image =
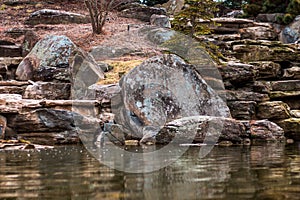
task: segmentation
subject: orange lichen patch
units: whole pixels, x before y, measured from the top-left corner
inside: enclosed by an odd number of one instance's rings
[[[105,74],[105,79],[102,80],[97,83],[100,84],[110,84],[117,83],[123,75],[127,73],[133,68],[138,65],[142,63],[144,61],[141,59],[137,59],[139,60],[129,60],[125,61],[123,60],[119,61],[113,60],[109,60],[103,61],[113,67],[113,69]]]

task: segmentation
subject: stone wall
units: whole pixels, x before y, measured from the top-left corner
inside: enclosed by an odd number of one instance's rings
[[[273,132],[281,133],[276,124],[283,128],[286,138],[300,141],[300,63],[299,48],[297,44],[283,44],[278,41],[276,26],[270,23],[259,23],[249,20],[219,18],[214,20],[223,25],[214,28],[215,34],[210,35],[210,40],[219,45],[228,60],[218,66],[224,82],[226,91],[224,92],[231,114],[234,119],[226,120],[226,131],[220,138],[235,142],[234,137],[240,134],[240,138],[250,138],[257,137],[263,140],[267,140],[274,137]],[[22,48],[14,44],[0,44],[0,73],[1,77],[0,86],[0,138],[17,138],[22,137],[31,141],[48,144],[62,144],[79,142],[78,134],[74,125],[74,112],[71,111],[73,103],[70,99],[70,86],[72,82],[72,71],[79,69],[82,63],[88,64],[93,70],[99,67],[91,56],[73,46],[72,41],[63,42],[68,58],[63,57],[64,62],[57,65],[56,60],[59,55],[54,59],[55,66],[50,65],[40,66],[41,59],[29,53],[25,59],[21,57]],[[114,86],[107,86],[96,89],[102,95],[95,100],[87,101],[78,99],[78,104],[82,105],[83,109],[88,113],[91,103],[96,110],[92,110],[98,119],[86,119],[86,123],[92,125],[100,124],[113,117],[108,114],[110,106],[110,92],[117,90]],[[242,127],[240,132],[230,137],[225,135],[230,131],[234,132],[235,127]],[[203,119],[194,118],[195,122],[200,124],[207,123]],[[95,82],[94,77],[83,77],[87,81]],[[44,80],[35,74],[43,72]],[[23,66],[22,70],[17,70],[18,66]],[[58,50],[53,50],[53,57]],[[107,94],[107,98],[103,98],[103,94]],[[61,71],[53,71],[54,68]],[[64,37],[62,41],[67,41]],[[66,48],[66,44],[71,45]],[[83,82],[81,84],[91,84]],[[24,62],[27,58],[28,63]]]
[[[232,115],[235,119],[244,120],[254,120],[267,119],[277,124],[284,129],[285,137],[296,140],[300,140],[300,46],[297,44],[283,44],[277,40],[277,33],[276,28],[278,25],[270,23],[259,23],[249,20],[232,19],[223,21],[217,18],[216,22],[223,24],[219,27],[216,27],[216,34],[210,36],[213,41],[220,46],[223,52],[231,61],[224,63],[218,67],[222,75],[226,90],[226,99]],[[223,32],[225,26],[228,32]]]

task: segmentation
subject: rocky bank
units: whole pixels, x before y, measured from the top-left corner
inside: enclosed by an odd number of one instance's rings
[[[130,32],[138,34],[139,38],[132,39],[129,33],[122,42],[124,46],[111,44],[93,48],[89,53],[77,47],[67,36],[50,35],[40,40],[35,37],[29,37],[33,30],[26,30],[23,45],[0,40],[0,139],[15,138],[42,144],[68,144],[80,142],[80,134],[93,134],[94,141],[107,137],[115,142],[123,144],[132,139],[148,144],[164,144],[175,140],[179,143],[206,142],[217,142],[221,144],[248,144],[256,142],[300,140],[300,78],[299,46],[295,43],[285,44],[290,33],[272,21],[270,16],[258,18],[261,22],[246,19],[226,18],[217,18],[213,19],[221,26],[212,27],[215,33],[198,39],[211,41],[219,46],[226,59],[217,65],[203,49],[187,47],[195,52],[186,54],[176,45],[167,46],[167,53],[165,44],[171,44],[178,35],[168,28],[169,24],[161,14],[165,14],[164,9],[139,7],[135,5],[121,11],[123,16],[132,17],[127,9],[136,9],[143,14],[143,20],[164,27],[131,25]],[[119,84],[101,85],[96,83],[105,77],[105,73],[110,67],[104,60],[138,55],[144,57],[144,62],[123,76]],[[59,11],[43,10],[30,16],[26,22],[34,27],[37,21],[41,23],[88,23],[85,16]],[[151,51],[145,51],[145,46],[151,46]],[[152,14],[157,14],[159,22],[154,19]],[[146,45],[139,47],[141,41]],[[57,17],[60,13],[64,17]]]

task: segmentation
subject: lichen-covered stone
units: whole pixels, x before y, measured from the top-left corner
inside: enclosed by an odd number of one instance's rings
[[[250,126],[250,136],[252,140],[271,141],[280,141],[284,140],[284,130],[279,126],[273,122],[271,122],[267,120],[254,120],[249,122]]]
[[[232,45],[232,49],[234,53],[233,55],[238,59],[239,59],[244,62],[264,61],[285,62],[299,62],[300,60],[299,53],[299,49],[298,49],[294,46],[281,44],[280,42],[274,41],[269,41],[261,40],[255,41],[246,39],[246,40],[235,41],[230,45]]]
[[[137,137],[142,138],[143,134],[143,128],[149,126],[154,126],[159,127],[170,121],[183,117],[200,115],[215,116],[230,117],[229,109],[224,101],[211,89],[197,72],[193,66],[185,63],[180,57],[171,54],[153,57],[147,60],[140,65],[136,67],[123,77],[120,83],[122,90],[122,101],[118,103],[119,107],[114,108],[116,113],[116,122],[122,125],[126,128],[128,134],[133,134]]]
[[[299,40],[300,34],[299,32],[300,18],[299,16],[297,16],[292,23],[291,23],[282,30],[280,34],[280,41],[284,43],[294,43]]]
[[[65,36],[61,36],[49,35],[37,43],[32,50],[24,59],[19,65],[16,72],[17,78],[21,80],[48,81],[57,79],[63,81],[70,81],[69,64],[69,59],[71,54],[76,48],[75,44],[71,40]]]
[[[269,101],[267,102],[263,102],[258,104],[257,109],[257,117],[261,119],[285,119],[290,117],[289,110],[290,109],[288,106],[288,105],[281,101]]]
[[[105,77],[104,76],[102,71],[95,61],[92,56],[78,48],[76,46],[68,37],[64,36],[48,35],[37,43],[32,50],[23,60],[19,65],[17,69],[16,73],[18,80],[24,80],[43,81],[47,82],[51,81],[62,82],[73,82],[77,77],[78,79],[82,78],[84,82],[86,87],[96,82],[101,78]],[[84,73],[80,73],[81,77],[78,77],[78,71],[84,71]]]

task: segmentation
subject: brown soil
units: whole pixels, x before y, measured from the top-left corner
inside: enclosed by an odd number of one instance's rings
[[[23,40],[23,37],[13,38],[9,37],[6,31],[13,29],[31,29],[35,31],[41,38],[49,34],[61,35],[65,35],[69,37],[75,44],[82,48],[86,50],[90,50],[94,46],[100,45],[101,43],[117,33],[123,32],[127,31],[127,24],[141,24],[143,23],[137,20],[119,17],[117,13],[113,12],[109,14],[109,21],[105,24],[104,29],[104,33],[100,35],[96,35],[92,34],[92,29],[90,24],[74,24],[52,25],[40,25],[32,26],[24,25],[24,21],[28,18],[30,14],[38,10],[43,9],[52,9],[61,10],[83,14],[88,15],[88,12],[82,0],[55,0],[49,1],[29,0],[22,0],[27,3],[16,5],[6,5],[0,2],[0,40],[7,40],[19,44],[21,44]]]

